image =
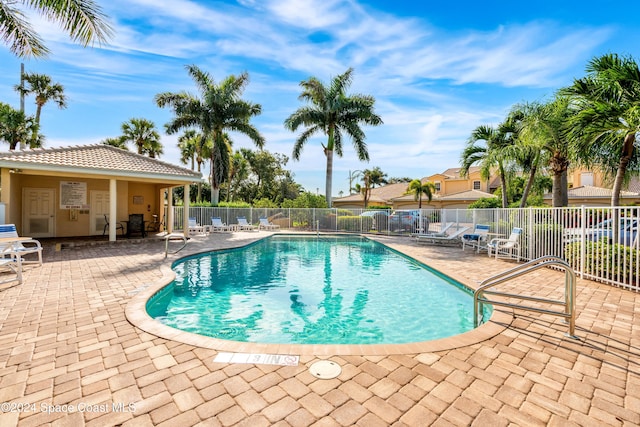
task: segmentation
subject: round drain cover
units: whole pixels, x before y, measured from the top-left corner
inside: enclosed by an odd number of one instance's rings
[[[330,379],[335,378],[340,375],[342,370],[340,365],[334,362],[326,360],[322,360],[312,364],[309,369],[312,375],[318,378],[323,379]]]

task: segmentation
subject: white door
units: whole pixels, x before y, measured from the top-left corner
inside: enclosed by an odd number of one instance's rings
[[[37,238],[54,237],[55,211],[55,189],[23,188],[23,228],[22,235]]]
[[[90,235],[102,235],[105,229],[105,214],[108,218],[110,208],[109,191],[100,191],[94,190],[90,192]]]

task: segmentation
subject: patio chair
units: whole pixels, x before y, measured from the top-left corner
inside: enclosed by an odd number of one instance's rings
[[[231,227],[227,225],[222,222],[221,217],[211,217],[211,225],[207,226],[207,231],[210,232],[224,232],[231,231]]]
[[[197,219],[194,217],[189,217],[188,220],[188,236],[192,236],[200,234],[200,235],[205,234],[206,231],[204,226],[201,225],[197,223]]]
[[[20,272],[22,263],[37,263],[38,265],[42,265],[42,247],[39,241],[31,238],[20,238],[17,232],[16,226],[13,224],[0,225],[0,238],[6,239],[4,243],[0,243],[0,256],[4,257],[9,256],[16,256],[20,258]],[[37,254],[37,261],[25,261],[22,257],[27,254]],[[20,239],[19,240],[11,241],[12,238]]]
[[[469,229],[469,227],[457,226],[455,231],[442,233],[435,233],[430,235],[426,234],[422,234],[417,236],[416,237],[417,242],[421,243],[444,244],[460,244],[460,236]]]
[[[104,214],[105,226],[104,224],[103,231],[103,236],[104,236],[109,228],[110,225],[109,220],[107,214]],[[119,230],[121,231],[121,235],[124,235],[124,227],[122,223],[118,222],[116,222],[116,235],[118,230]]]
[[[240,216],[238,218],[237,216],[237,221],[239,230],[244,231],[252,231],[256,229],[256,227],[248,222],[245,216]]]
[[[486,243],[488,234],[490,229],[490,225],[477,224],[474,229],[473,233],[462,235],[462,249],[464,250],[467,245],[473,248],[474,246],[478,253],[485,243]]]
[[[260,222],[258,226],[258,229],[271,230],[275,230],[280,228],[280,226],[276,224],[271,223],[266,217],[260,217],[259,220]]]
[[[128,238],[135,234],[140,234],[143,238],[146,237],[145,223],[143,214],[130,214],[127,223],[127,228],[126,235]]]
[[[496,259],[501,258],[515,259],[519,262],[521,248],[519,242],[520,235],[522,234],[522,228],[514,227],[511,232],[509,238],[493,238],[487,245],[488,254],[490,258],[493,252]]]
[[[1,255],[6,258],[0,258],[0,266],[8,269],[12,272],[16,274],[15,278],[13,277],[4,278],[0,280],[0,284],[3,284],[11,282],[16,281],[21,285],[23,281],[22,274],[22,259],[20,254],[12,249],[10,246],[1,251]]]

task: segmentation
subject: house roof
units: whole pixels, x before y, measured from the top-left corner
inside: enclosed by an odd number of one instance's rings
[[[468,201],[470,200],[474,201],[480,199],[480,198],[495,197],[494,195],[478,190],[468,190],[444,196],[437,194],[433,194],[432,200],[437,201],[460,200]],[[395,201],[415,200],[415,194],[410,194],[408,195],[403,195],[392,199]],[[423,195],[423,202],[427,200]]]
[[[435,174],[433,175],[442,175],[446,177],[448,179],[466,179],[466,177],[463,178],[460,173],[461,167],[456,167],[458,168],[450,168],[446,170],[443,172]],[[471,166],[468,170],[468,175],[472,173],[474,173],[480,169],[480,167],[476,166]]]
[[[440,200],[477,200],[481,198],[491,198],[495,197],[493,194],[478,190],[472,190],[468,190],[440,197]]]
[[[630,181],[628,185],[628,191],[632,192],[633,193],[640,194],[640,178],[636,177],[635,177],[630,180]]]
[[[397,195],[401,195],[405,193],[409,183],[404,182],[402,183],[389,184],[387,185],[373,188],[370,193],[369,202],[374,201],[384,203],[388,202]],[[363,194],[357,193],[351,195],[339,198],[334,198],[333,201],[346,202],[363,202]]]
[[[579,187],[575,187],[568,190],[568,198],[612,198],[612,189],[590,186],[581,186]],[[626,191],[621,191],[620,197],[638,197],[637,193]],[[549,192],[542,197],[545,199],[550,199],[553,197]]]
[[[81,173],[93,175],[101,175],[138,178],[159,179],[181,182],[190,182],[202,180],[201,173],[122,149],[102,144],[53,148],[19,150],[21,151],[0,152],[0,167],[33,170],[52,171],[66,173]]]

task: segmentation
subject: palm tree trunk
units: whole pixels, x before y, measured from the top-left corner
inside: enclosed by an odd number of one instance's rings
[[[625,137],[623,145],[622,155],[620,159],[619,165],[614,182],[612,193],[611,206],[620,206],[620,195],[625,174],[634,149],[633,144],[635,140],[635,133],[630,133]]]
[[[33,128],[32,136],[30,146],[30,148],[36,148],[37,144],[38,137],[39,131],[40,121],[42,105],[38,103],[37,105],[35,117],[35,125]]]
[[[501,163],[499,166],[502,195],[502,207],[507,209],[508,205],[507,184],[506,179],[505,172],[503,167]]]
[[[202,200],[202,182],[200,181],[198,181],[197,186],[197,201],[199,204]],[[201,162],[198,162],[198,166],[197,170],[200,174],[201,170]]]
[[[560,175],[561,185],[560,189],[561,201],[561,206],[566,207],[568,206],[568,184],[567,169],[565,168],[562,172],[561,177]]]
[[[561,190],[562,188],[562,171],[554,171],[553,177],[552,196],[552,207],[563,207],[563,199]]]
[[[519,207],[524,208],[535,179],[535,176],[537,172],[537,168],[539,160],[539,153],[535,158],[535,159],[531,167],[530,174],[529,178],[524,190]]]
[[[325,148],[325,154],[327,159],[326,168],[325,198],[326,197],[327,205],[330,209],[332,206],[332,201],[331,197],[332,187],[332,182],[333,160],[333,150]]]

